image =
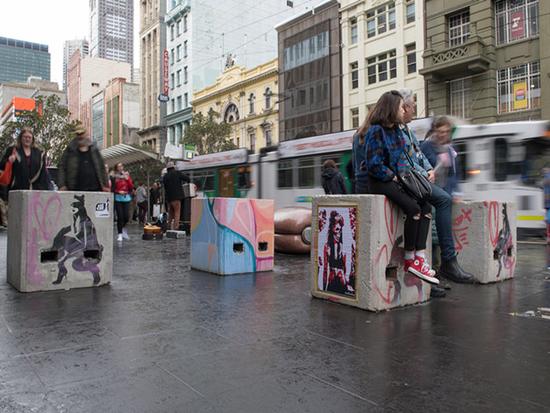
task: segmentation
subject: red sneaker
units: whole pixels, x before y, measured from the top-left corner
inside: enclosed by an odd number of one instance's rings
[[[436,271],[430,268],[429,264],[427,263],[426,263],[425,259],[419,256],[415,256],[415,259],[420,261],[421,264],[423,269],[426,272],[432,277],[435,277],[436,273]]]
[[[404,270],[431,284],[437,285],[439,284],[439,280],[430,274],[429,266],[422,261],[422,263],[419,259],[417,256],[414,260],[405,260]]]

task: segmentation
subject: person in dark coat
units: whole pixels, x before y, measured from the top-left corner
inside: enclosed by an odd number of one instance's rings
[[[184,174],[176,170],[173,162],[167,162],[167,172],[163,178],[163,183],[165,194],[166,202],[168,206],[168,210],[169,214],[168,223],[172,230],[177,230],[179,226],[181,211],[181,201],[183,200],[184,196],[183,184],[189,183],[189,178]]]
[[[12,178],[7,190],[27,190],[31,189],[38,190],[50,190],[50,184],[49,176],[47,171],[45,154],[35,146],[35,139],[31,128],[27,127],[23,127],[18,135],[16,144],[7,148],[0,162],[0,170],[3,171],[8,161],[12,162]]]
[[[336,164],[331,158],[323,163],[322,184],[325,194],[333,195],[340,194],[347,194],[347,192],[343,175],[338,171]]]

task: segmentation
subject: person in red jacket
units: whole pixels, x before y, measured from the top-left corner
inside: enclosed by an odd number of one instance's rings
[[[128,172],[124,170],[124,167],[122,163],[118,163],[115,167],[115,174],[112,180],[112,189],[114,193],[115,207],[117,218],[117,226],[118,234],[117,241],[121,241],[124,239],[128,240],[129,238],[126,228],[126,226],[129,221],[129,209],[132,198],[131,194],[134,188],[133,182]]]

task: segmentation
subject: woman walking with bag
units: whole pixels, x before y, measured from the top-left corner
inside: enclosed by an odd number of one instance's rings
[[[129,221],[130,218],[129,213],[130,202],[132,201],[132,196],[131,194],[134,188],[132,180],[128,172],[124,170],[124,167],[122,163],[118,163],[115,167],[115,174],[113,178],[112,188],[114,193],[115,204],[115,208],[117,216],[117,226],[118,234],[117,241],[122,241],[123,239],[130,240],[126,229],[126,225]]]
[[[405,253],[404,270],[432,284],[439,284],[438,279],[434,277],[435,273],[426,261],[425,253],[427,236],[430,229],[431,206],[425,199],[429,187],[414,169],[413,163],[407,153],[407,146],[399,126],[403,121],[403,100],[399,91],[391,91],[383,94],[358,131],[354,145],[354,160],[360,161],[355,170],[363,173],[356,174],[358,192],[384,195],[399,206],[407,214],[404,229],[404,243]],[[365,153],[355,153],[362,150]]]
[[[9,169],[8,163],[11,163],[11,177],[5,175],[3,178],[9,190],[27,190],[31,189],[38,190],[50,190],[49,175],[47,171],[45,155],[36,147],[32,129],[28,127],[23,127],[19,134],[15,145],[9,147],[5,152],[0,164],[0,170],[4,171]]]

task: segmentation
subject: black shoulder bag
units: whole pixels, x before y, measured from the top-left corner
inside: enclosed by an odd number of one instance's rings
[[[415,169],[413,162],[405,147],[405,154],[410,164],[411,168],[406,172],[396,173],[399,182],[404,191],[416,200],[421,201],[426,199],[431,196],[432,191],[430,182],[424,175]]]

